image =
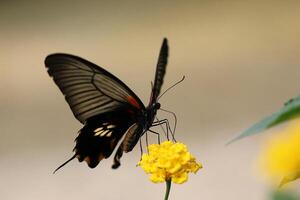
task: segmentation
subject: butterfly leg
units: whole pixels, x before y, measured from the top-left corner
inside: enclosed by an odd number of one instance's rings
[[[170,134],[171,132],[172,139],[175,143],[176,141],[175,136],[175,132],[173,132],[170,126],[168,119],[165,119],[161,120],[161,123],[166,125],[167,131],[169,128]],[[174,129],[175,131],[175,128]]]
[[[164,108],[160,108],[160,110],[168,113],[172,115],[173,115],[174,119],[174,126],[173,133],[175,134],[176,129],[177,125],[177,117],[175,113],[171,111],[163,109]]]
[[[172,136],[172,139],[175,143],[176,141],[175,136],[173,132],[170,127],[168,119],[164,119],[162,120],[156,119],[158,120],[151,125],[154,126],[160,126],[165,125],[166,127],[166,131],[167,131],[166,135],[168,140],[169,140],[169,130]],[[162,126],[164,133],[165,131],[165,130]]]
[[[162,125],[163,125],[163,122],[162,124],[158,118],[155,118],[158,120],[152,123],[152,127],[159,126],[160,126],[165,135],[168,141],[169,139],[169,131],[168,133],[169,130],[167,126],[166,127],[166,131],[164,128]]]
[[[141,137],[139,140],[140,148],[141,157],[140,160],[141,160],[143,153],[142,141]]]
[[[146,143],[147,149],[147,153],[149,153],[148,148],[149,145],[148,140],[148,136],[147,132],[145,133],[146,137]]]
[[[142,140],[140,137],[139,141],[140,151],[140,162],[142,160],[143,150],[142,144]],[[140,164],[136,164],[136,167],[140,166],[138,165]]]
[[[152,130],[148,129],[148,131],[157,135],[158,139],[158,144],[160,144],[160,134]]]

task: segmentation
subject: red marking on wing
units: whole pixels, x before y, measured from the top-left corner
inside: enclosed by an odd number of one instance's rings
[[[128,96],[128,102],[135,107],[139,109],[140,109],[140,105],[139,104],[135,99],[136,98],[131,97],[133,96]]]

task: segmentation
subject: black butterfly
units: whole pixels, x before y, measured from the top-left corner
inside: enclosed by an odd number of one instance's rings
[[[121,138],[125,135],[115,154],[114,161],[112,168],[118,168],[120,165],[120,158],[124,152],[130,152],[135,146],[143,134],[148,131],[153,124],[158,109],[160,109],[160,105],[157,101],[161,90],[166,69],[168,54],[168,45],[166,37],[162,44],[159,56],[149,105],[146,107],[133,91],[120,80],[116,77],[104,69],[88,61],[76,56],[65,54],[53,54],[48,56],[45,60],[45,64],[48,69],[48,72],[64,95],[74,115],[84,126],[79,132],[74,149],[75,155],[55,170],[56,171],[73,159],[77,157],[80,162],[86,161],[89,167],[95,168],[101,160],[110,156]]]

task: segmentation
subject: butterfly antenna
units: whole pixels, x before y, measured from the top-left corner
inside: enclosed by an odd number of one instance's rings
[[[160,108],[159,110],[172,114],[174,118],[174,124],[173,135],[175,135],[175,133],[177,125],[177,117],[175,113],[171,111]]]
[[[73,156],[65,162],[59,166],[59,167],[54,170],[53,174],[57,173],[55,172],[57,171],[68,163],[75,158],[76,158],[77,155],[76,154]]]
[[[177,82],[166,90],[156,99],[158,100],[167,92],[174,87],[180,83],[185,79],[185,76],[183,76],[182,79]]]

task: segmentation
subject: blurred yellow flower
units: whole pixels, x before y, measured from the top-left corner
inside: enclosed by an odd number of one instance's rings
[[[300,176],[300,121],[298,120],[291,124],[284,130],[282,134],[280,134],[276,137],[272,138],[266,146],[266,150],[263,153],[261,157],[261,161],[263,169],[267,172],[268,175],[276,181],[281,181],[279,187],[291,181],[298,179]]]
[[[157,183],[168,181],[171,181],[175,183],[181,184],[187,181],[188,177],[188,173],[192,172],[195,173],[202,167],[202,163],[197,163],[195,158],[188,150],[186,146],[182,143],[177,143],[179,142],[174,143],[170,141],[166,141],[160,144],[155,144],[149,145],[148,150],[148,154],[143,154],[141,160],[138,164],[147,174],[151,174],[150,179],[152,182]]]

